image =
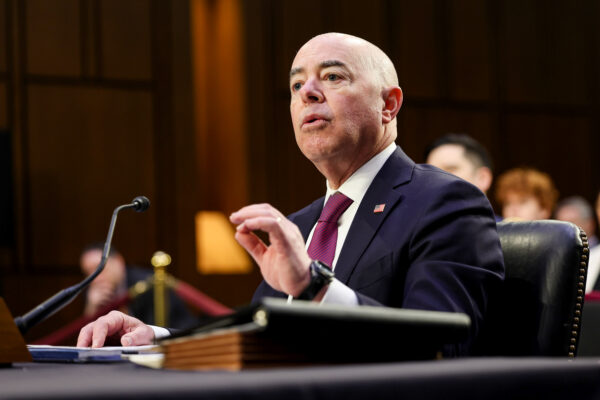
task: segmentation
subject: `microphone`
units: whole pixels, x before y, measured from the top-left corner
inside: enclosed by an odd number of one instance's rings
[[[132,208],[137,212],[144,212],[150,205],[150,201],[144,196],[138,196],[129,204],[118,206],[113,212],[100,263],[95,271],[81,282],[68,288],[64,289],[48,299],[24,315],[15,318],[14,321],[22,334],[24,334],[31,328],[60,310],[68,304],[93,280],[101,273],[104,268],[108,258],[114,230],[117,218],[117,214],[122,210],[128,208]]]
[[[134,199],[131,204],[135,211],[138,212],[142,212],[148,209],[150,205],[150,202],[148,198],[144,196],[139,196],[135,198]]]

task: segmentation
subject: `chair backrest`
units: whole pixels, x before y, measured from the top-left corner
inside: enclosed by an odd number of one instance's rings
[[[483,355],[521,356],[562,356],[575,357],[577,350],[582,316],[589,249],[585,232],[573,224],[567,222],[545,220],[529,222],[502,222],[497,225],[506,267],[506,279],[498,291],[491,294],[477,352]]]

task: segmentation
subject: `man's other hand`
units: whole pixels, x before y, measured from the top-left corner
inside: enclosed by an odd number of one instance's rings
[[[304,241],[298,227],[277,210],[268,204],[255,204],[243,208],[229,216],[232,223],[237,224],[236,239],[251,255],[260,267],[263,278],[272,288],[297,297],[306,287],[310,282],[309,267],[311,260],[306,251]],[[269,235],[269,245],[266,244],[252,232],[257,230],[265,232]]]
[[[152,344],[155,338],[153,329],[141,321],[118,311],[111,311],[111,312],[99,318],[81,329],[77,342],[77,347],[89,347],[98,348],[103,346],[108,339],[114,338],[119,339],[122,346],[132,346]]]

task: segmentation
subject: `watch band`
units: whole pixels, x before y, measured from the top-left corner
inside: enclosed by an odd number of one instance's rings
[[[324,287],[332,282],[334,278],[334,274],[330,267],[321,261],[313,260],[309,266],[310,278],[310,282],[308,285],[296,299],[301,300],[313,300],[321,290]]]

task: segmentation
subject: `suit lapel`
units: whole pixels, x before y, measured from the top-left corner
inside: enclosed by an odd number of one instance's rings
[[[394,189],[411,180],[414,162],[398,147],[382,167],[369,187],[358,209],[347,236],[335,268],[336,278],[346,285],[350,277],[365,251],[375,236],[381,225],[387,218],[390,213],[402,199],[402,192]],[[375,206],[385,204],[383,212],[374,213]]]

